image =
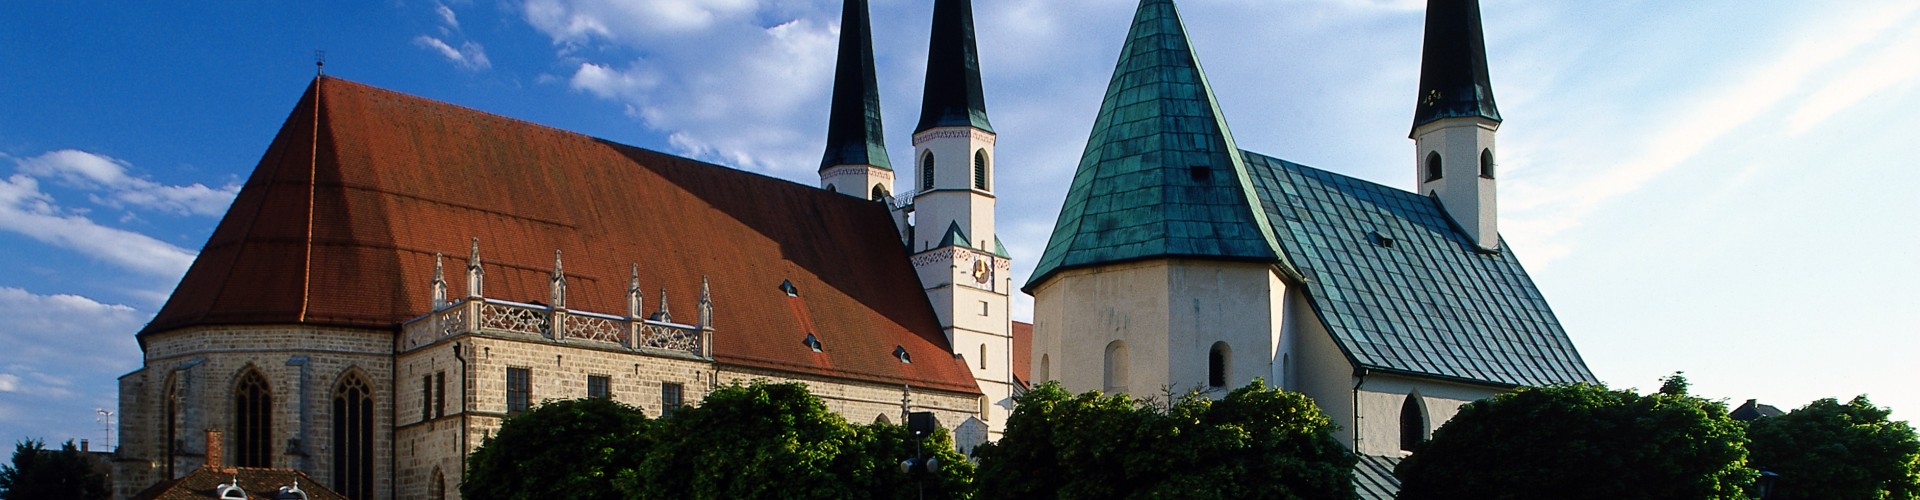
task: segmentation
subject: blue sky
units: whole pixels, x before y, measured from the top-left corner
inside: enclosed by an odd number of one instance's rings
[[[164,301],[314,74],[314,50],[324,50],[331,75],[629,144],[653,148],[812,184],[822,145],[839,12],[838,0],[389,0],[377,2],[38,2],[12,6],[0,20],[0,326],[0,438],[103,439],[95,409],[116,410],[116,379],[141,363],[133,335]],[[1909,2],[1660,1],[1568,2],[1482,0],[1495,90],[1505,122],[1500,132],[1502,229],[1595,372],[1613,387],[1655,388],[1661,375],[1684,370],[1700,395],[1738,403],[1750,397],[1790,410],[1817,398],[1865,394],[1909,420],[1920,408],[1913,358],[1920,352],[1920,199],[1904,191],[1920,185],[1920,88],[1920,6]],[[1178,5],[1240,147],[1393,186],[1412,187],[1414,154],[1406,134],[1415,95],[1422,2],[1354,0],[1184,0]],[[1019,282],[1042,250],[1094,116],[1134,5],[1124,0],[974,0],[989,112],[999,134],[1001,236],[1018,261]],[[885,118],[895,164],[906,164],[922,81],[931,1],[871,0]],[[1030,316],[1031,299],[1020,298],[1016,317]]]

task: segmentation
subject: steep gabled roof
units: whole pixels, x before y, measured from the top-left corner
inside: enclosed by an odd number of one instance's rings
[[[885,149],[882,120],[871,37],[867,0],[846,0],[843,5],[842,20],[826,147],[820,167],[822,171],[837,165],[868,165],[891,170],[890,161]]]
[[[394,331],[400,323],[428,312],[435,252],[464,257],[470,238],[479,237],[488,297],[530,302],[546,300],[555,250],[565,252],[569,309],[607,313],[624,313],[629,267],[637,261],[644,290],[665,289],[675,309],[693,312],[703,278],[710,279],[715,311],[714,359],[724,363],[972,393],[978,388],[967,368],[954,358],[884,206],[772,178],[637,148],[325,76],[311,84],[187,274],[140,338],[198,325],[307,324]],[[825,353],[814,353],[801,343],[810,332],[824,341]],[[895,346],[905,347],[916,361],[905,365],[892,356]],[[465,296],[463,280],[453,279],[451,296]],[[780,290],[783,280],[798,287],[797,299]]]
[[[1048,244],[1025,288],[1029,293],[1058,270],[1158,257],[1183,257],[1267,261],[1280,259],[1239,153],[1186,34],[1178,13],[1171,0],[1143,0],[1139,5],[1093,129]]]
[[[1481,252],[1451,224],[1436,199],[1250,152],[1243,152],[1283,252],[1304,279],[1310,303],[1344,353],[1357,368],[1509,386],[1596,381],[1515,254],[1502,241],[1499,253]]]
[[[167,480],[153,485],[131,497],[137,500],[178,500],[219,499],[218,490],[222,485],[236,483],[253,499],[274,499],[282,487],[296,486],[305,493],[308,500],[334,500],[347,498],[298,470],[242,467],[214,467],[199,466],[181,477]]]

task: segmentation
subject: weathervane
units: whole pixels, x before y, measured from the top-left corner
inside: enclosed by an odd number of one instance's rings
[[[316,66],[317,75],[324,76],[324,67],[326,55],[326,51],[317,49],[314,52],[314,58]]]

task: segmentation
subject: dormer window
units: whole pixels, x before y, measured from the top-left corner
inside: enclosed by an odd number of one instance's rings
[[[798,293],[797,287],[790,282],[790,280],[784,280],[780,286],[780,290],[790,297],[797,297]]]
[[[1424,179],[1428,182],[1439,180],[1442,178],[1442,161],[1440,156],[1435,152],[1430,152],[1425,161],[1425,172]]]
[[[910,353],[901,346],[896,346],[893,356],[897,358],[902,364],[911,363],[911,358]]]
[[[803,341],[803,344],[813,352],[822,352],[823,348],[823,343],[812,333],[808,333],[806,337]]]

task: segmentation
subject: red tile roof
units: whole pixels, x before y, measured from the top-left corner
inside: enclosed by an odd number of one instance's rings
[[[346,500],[345,496],[331,490],[300,471],[289,469],[275,469],[238,467],[218,468],[202,466],[194,469],[182,477],[157,483],[131,497],[136,500],[187,500],[219,498],[218,489],[221,485],[237,481],[250,499],[272,500],[276,497],[280,488],[295,485],[307,494],[308,500]]]
[[[1037,383],[1031,376],[1031,361],[1033,324],[1012,320],[1010,333],[1013,352],[1011,355],[1013,364],[1012,369],[1014,375],[1018,380],[1030,385]]]
[[[387,330],[428,311],[434,253],[446,253],[450,297],[465,296],[464,263],[471,237],[479,237],[487,298],[546,302],[554,250],[564,252],[570,310],[623,314],[630,265],[637,261],[649,311],[664,286],[683,323],[693,317],[702,277],[711,279],[715,316],[714,358],[723,363],[978,393],[968,368],[953,357],[887,211],[879,204],[773,178],[655,152],[325,76],[310,85],[198,258],[141,338],[192,325],[307,324]],[[802,342],[810,331],[824,343],[825,353],[813,353]],[[891,353],[904,346],[915,362],[902,364]],[[800,290],[797,300],[780,290],[783,279]]]

